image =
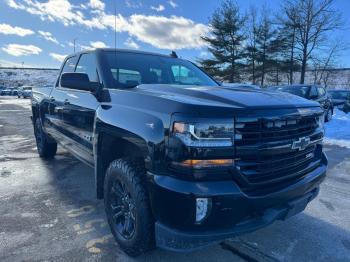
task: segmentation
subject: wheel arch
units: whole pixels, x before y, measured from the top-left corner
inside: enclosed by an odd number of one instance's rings
[[[32,114],[31,118],[33,126],[35,125],[35,122],[37,118],[39,118],[41,122],[40,111],[39,106],[36,104],[32,104],[31,106],[32,110]]]
[[[164,131],[163,122],[156,117],[149,114],[128,108],[117,107],[113,108],[109,106],[104,108],[100,108],[96,111],[94,133],[94,147],[95,169],[95,190],[98,199],[102,199],[105,173],[110,163],[114,160],[119,158],[128,157],[142,159],[147,170],[153,169],[155,158],[160,157],[159,148],[163,148],[164,140]]]

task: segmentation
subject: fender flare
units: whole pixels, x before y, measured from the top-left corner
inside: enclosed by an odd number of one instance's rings
[[[94,136],[93,146],[95,165],[95,187],[98,199],[103,198],[103,191],[105,168],[103,158],[104,157],[100,152],[101,135],[106,134],[115,138],[124,140],[138,148],[143,158],[152,166],[152,163],[159,154],[155,154],[164,144],[164,125],[161,119],[147,112],[141,111],[136,108],[126,107],[118,105],[101,105],[96,111],[94,125]]]

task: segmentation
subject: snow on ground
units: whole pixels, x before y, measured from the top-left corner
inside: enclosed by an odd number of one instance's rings
[[[37,86],[41,86],[52,85],[56,80],[59,70],[43,69],[8,69],[0,68],[0,87],[2,86],[6,88],[18,87],[24,85]]]
[[[335,114],[333,115],[333,119],[329,122],[325,124],[325,136],[324,143],[329,144],[336,145],[348,148],[350,148],[350,113],[347,114],[342,111],[338,109],[335,109]]]

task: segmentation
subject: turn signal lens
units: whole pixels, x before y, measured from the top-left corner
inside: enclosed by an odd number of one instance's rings
[[[173,163],[173,164],[178,165],[184,167],[198,169],[204,168],[219,167],[228,167],[233,166],[234,162],[234,160],[232,159],[221,159],[201,160],[197,160],[189,159],[191,160],[187,160],[180,162]]]
[[[179,122],[175,122],[173,126],[173,132],[176,133],[184,133],[186,130],[187,125],[185,123]]]

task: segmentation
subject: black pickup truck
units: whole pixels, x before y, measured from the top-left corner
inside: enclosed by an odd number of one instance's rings
[[[33,88],[32,103],[32,116],[39,155],[44,158],[54,158],[58,143],[79,159],[94,169],[97,198],[104,199],[106,215],[113,235],[123,250],[131,256],[136,256],[156,246],[177,251],[191,250],[261,228],[277,220],[283,220],[303,211],[308,203],[317,196],[320,184],[326,176],[327,159],[322,150],[324,112],[317,103],[290,94],[255,89],[223,87],[191,62],[177,58],[175,53],[169,56],[135,51],[108,49],[98,49],[69,55],[63,63],[56,84],[51,88]]]

